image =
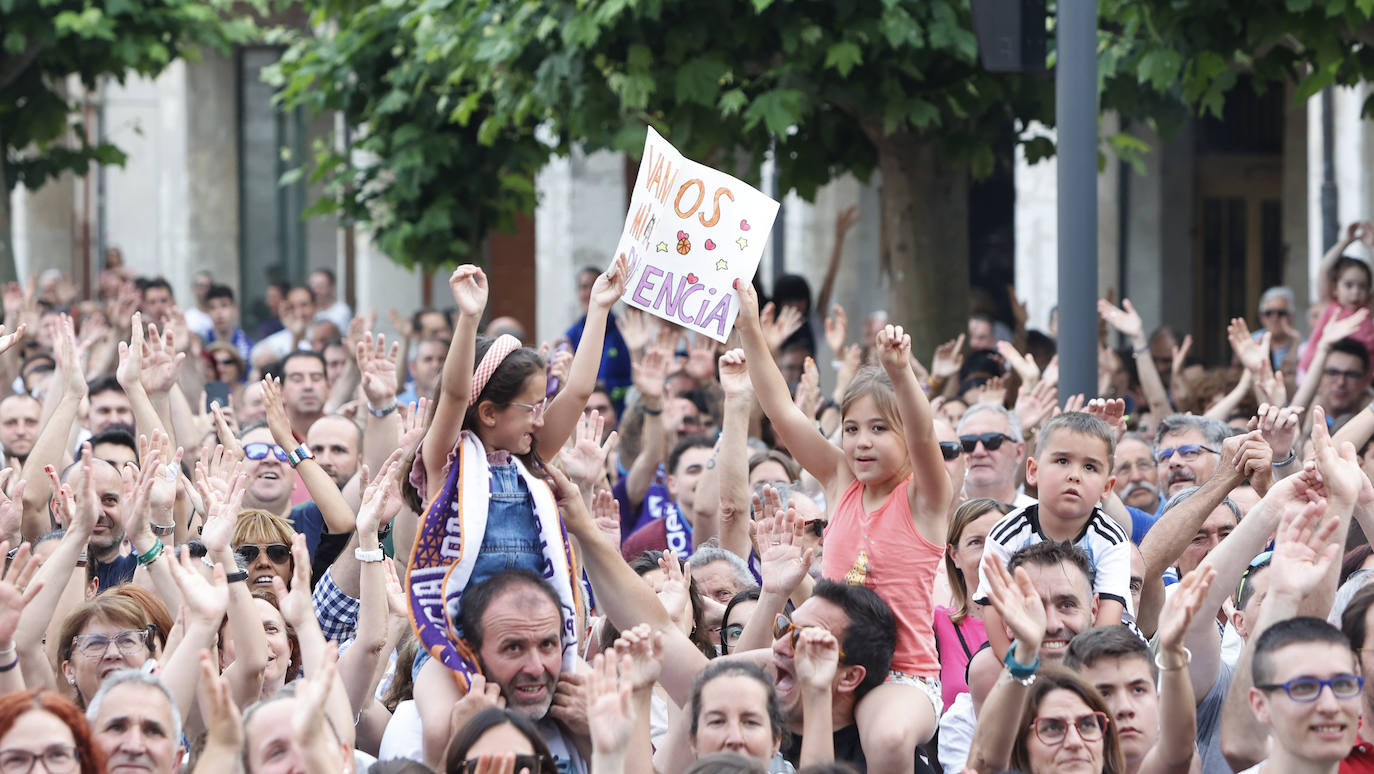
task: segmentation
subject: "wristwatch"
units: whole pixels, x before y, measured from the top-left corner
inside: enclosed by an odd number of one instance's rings
[[[314,454],[304,442],[294,450],[288,453],[288,461],[292,468],[296,467],[305,460],[314,458]]]
[[[226,581],[229,583],[242,582],[246,581],[250,574],[245,570],[240,570],[226,574]]]

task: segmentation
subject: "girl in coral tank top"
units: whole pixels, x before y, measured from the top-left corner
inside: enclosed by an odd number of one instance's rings
[[[870,587],[891,606],[897,620],[897,647],[887,680],[862,698],[854,711],[869,771],[913,772],[915,747],[932,737],[941,707],[940,670],[933,629],[933,584],[943,556],[951,487],[933,425],[933,411],[910,365],[910,337],[899,327],[888,325],[876,335],[875,351],[881,366],[865,366],[853,379],[842,402],[842,445],[837,448],[818,431],[816,424],[794,405],[785,380],[770,355],[758,318],[758,300],[752,286],[736,283],[742,305],[737,322],[755,392],[781,441],[805,469],[825,487],[827,503],[834,503],[825,537],[821,568],[827,579]]]

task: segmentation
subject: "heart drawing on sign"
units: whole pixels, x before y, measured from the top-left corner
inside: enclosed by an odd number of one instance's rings
[[[684,231],[679,231],[676,237],[680,240],[684,240],[689,238],[689,235]]]
[[[705,250],[714,250],[716,246],[713,240],[707,239],[704,244]]]
[[[698,277],[693,273],[689,273],[686,278],[689,284],[696,284],[698,281]]]
[[[743,231],[749,231],[751,227],[747,220],[740,220],[740,229]]]

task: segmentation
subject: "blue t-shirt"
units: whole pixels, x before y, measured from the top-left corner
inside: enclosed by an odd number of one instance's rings
[[[1138,546],[1142,544],[1147,533],[1158,520],[1160,515],[1149,513],[1131,506],[1125,506],[1132,519],[1132,542]]]

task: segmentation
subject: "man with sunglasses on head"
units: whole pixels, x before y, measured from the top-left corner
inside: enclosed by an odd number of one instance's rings
[[[957,432],[965,459],[964,499],[987,497],[1020,508],[1035,504],[1036,500],[1018,489],[1017,472],[1025,460],[1025,444],[1020,425],[1015,415],[1000,405],[989,403],[980,403],[968,408],[958,423]]]

